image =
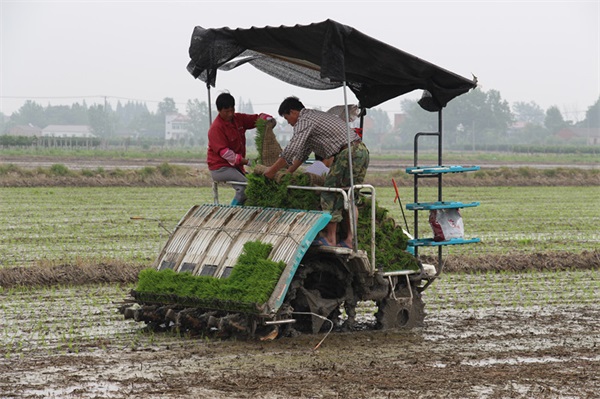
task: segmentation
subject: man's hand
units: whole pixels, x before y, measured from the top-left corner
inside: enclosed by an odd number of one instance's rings
[[[274,178],[276,173],[281,169],[287,166],[287,161],[286,163],[285,159],[280,157],[276,160],[274,164],[267,168],[265,172],[264,171],[264,176],[268,178],[268,179],[272,179]]]
[[[271,123],[273,128],[275,127],[277,122],[276,121],[271,115],[263,113],[261,113],[260,115],[259,113],[259,118],[263,119],[268,122]]]
[[[272,165],[271,167],[267,168],[264,173],[264,176],[272,180],[274,177],[277,171]]]

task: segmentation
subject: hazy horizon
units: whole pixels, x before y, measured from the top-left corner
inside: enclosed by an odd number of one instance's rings
[[[173,98],[180,112],[185,112],[185,104],[190,99],[208,101],[204,82],[193,79],[187,71],[189,41],[194,27],[239,27],[305,24],[331,19],[353,27],[366,34],[465,77],[477,76],[482,91],[497,90],[508,103],[534,102],[545,110],[551,106],[558,106],[566,120],[583,120],[586,110],[600,97],[600,1],[469,1],[309,2],[158,2],[142,1],[104,2],[12,1],[0,0],[1,39],[0,58],[0,111],[9,117],[29,99],[43,105],[68,105],[85,100],[88,105],[109,101],[114,110],[118,100],[144,102],[152,112],[165,97]],[[275,114],[280,101],[288,95],[297,95],[307,106],[327,108],[344,102],[342,89],[326,92],[303,89],[288,85],[247,66],[219,74],[213,94],[227,89],[237,99],[251,100],[255,111]],[[377,107],[390,112],[399,112],[402,98],[419,98],[419,91],[389,101]],[[354,95],[348,90],[349,102],[355,101]]]

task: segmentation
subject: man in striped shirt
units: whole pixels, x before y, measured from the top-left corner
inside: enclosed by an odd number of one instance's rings
[[[350,130],[350,145],[348,145],[348,129],[345,122],[338,116],[321,111],[305,108],[297,97],[288,97],[281,103],[278,112],[293,128],[293,135],[289,143],[282,152],[279,159],[265,171],[265,177],[272,179],[278,170],[286,167],[288,172],[292,173],[306,161],[312,152],[324,159],[335,157],[328,173],[325,178],[325,187],[350,187],[349,153],[351,149],[354,184],[361,184],[364,180],[369,162],[369,153],[368,149],[354,130]],[[322,245],[351,247],[353,238],[352,229],[348,228],[348,235],[343,239],[338,240],[337,233],[338,224],[343,220],[343,199],[340,194],[333,192],[321,192],[321,209],[331,213],[332,219],[324,230],[324,236],[315,241]]]

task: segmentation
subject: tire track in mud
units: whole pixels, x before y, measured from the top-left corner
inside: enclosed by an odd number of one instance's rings
[[[214,398],[398,398],[410,396],[424,398],[493,398],[516,397],[539,398],[593,398],[600,388],[600,341],[596,332],[600,330],[600,273],[597,269],[573,272],[461,274],[446,275],[424,293],[427,315],[425,327],[409,331],[364,331],[330,334],[317,352],[310,349],[324,336],[306,335],[267,342],[245,341],[221,341],[142,332],[142,325],[122,320],[115,305],[126,296],[129,286],[113,284],[4,290],[0,294],[4,329],[0,339],[0,390],[2,397],[151,398],[209,397]],[[366,303],[363,308],[372,312],[363,316],[372,317],[373,305]]]

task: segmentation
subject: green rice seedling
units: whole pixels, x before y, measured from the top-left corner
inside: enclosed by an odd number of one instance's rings
[[[258,118],[255,124],[256,132],[254,140],[255,140],[255,144],[258,154],[256,160],[255,160],[257,164],[263,164],[262,156],[263,150],[263,142],[266,125],[266,120],[262,119],[263,118]]]
[[[222,279],[206,276],[194,276],[189,273],[177,273],[169,269],[161,271],[153,269],[145,269],[140,272],[136,290],[143,295],[162,294],[176,295],[184,301],[189,300],[210,302],[219,301],[239,303],[241,307],[251,311],[256,309],[255,305],[260,305],[267,301],[285,267],[285,263],[271,261],[267,259],[273,245],[257,242],[249,242],[244,245],[244,250],[230,276]]]
[[[388,209],[376,205],[376,224],[375,228],[376,256],[377,267],[381,268],[386,271],[401,270],[418,270],[418,265],[415,258],[406,251],[408,240],[402,229],[391,216]],[[370,244],[371,242],[371,206],[372,202],[370,198],[363,198],[358,206],[359,214],[357,229],[357,239],[359,243],[359,248],[369,253],[371,252]]]

